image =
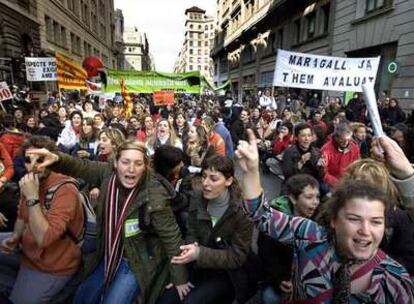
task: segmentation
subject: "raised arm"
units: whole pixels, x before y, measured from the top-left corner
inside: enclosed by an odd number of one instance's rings
[[[238,159],[239,164],[243,172],[243,175],[241,183],[244,197],[244,206],[255,224],[259,229],[278,241],[285,243],[292,243],[296,240],[315,242],[326,238],[326,230],[314,222],[305,218],[293,217],[287,215],[270,207],[264,194],[260,183],[259,164],[259,160],[256,141],[255,137],[252,131],[248,129],[249,142],[241,141],[235,154]]]
[[[110,163],[93,161],[82,159],[74,158],[69,155],[59,152],[54,153],[44,148],[40,149],[31,149],[27,151],[27,155],[37,155],[44,158],[43,163],[38,167],[49,167],[50,170],[76,178],[82,178],[89,184],[100,186],[104,177],[109,175],[112,169]]]
[[[245,200],[248,200],[258,198],[262,194],[263,190],[261,186],[260,180],[259,165],[259,157],[256,139],[252,130],[248,128],[247,133],[249,142],[241,140],[239,141],[235,155],[239,165],[242,170],[243,174],[241,184],[243,192],[243,196]]]

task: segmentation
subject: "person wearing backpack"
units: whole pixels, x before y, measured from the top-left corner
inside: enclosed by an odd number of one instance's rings
[[[11,289],[10,300],[14,303],[50,303],[79,269],[81,264],[81,251],[73,239],[81,236],[83,227],[82,223],[84,219],[82,205],[77,187],[73,184],[75,179],[53,172],[46,168],[40,168],[40,164],[44,161],[44,157],[27,154],[32,149],[46,148],[52,151],[56,150],[55,142],[45,136],[32,136],[23,143],[21,147],[24,157],[27,173],[19,182],[21,192],[18,215],[13,232],[0,234],[1,245],[0,262],[0,272],[11,274],[7,281],[0,280],[1,290]],[[47,206],[46,205],[48,189],[60,185]]]
[[[31,150],[31,155],[45,158],[42,165],[56,172],[60,172],[73,177],[81,178],[90,184],[97,185],[100,189],[96,213],[97,217],[97,249],[95,253],[85,257],[84,267],[82,272],[85,279],[76,292],[74,303],[133,303],[139,296],[143,303],[154,303],[167,286],[174,285],[181,299],[189,292],[192,286],[189,281],[185,265],[174,265],[170,263],[171,258],[180,254],[180,247],[183,243],[179,229],[169,203],[176,193],[168,190],[149,168],[149,161],[144,144],[134,141],[126,141],[118,147],[113,162],[96,162],[85,159],[76,159],[66,154],[53,152],[46,149]]]

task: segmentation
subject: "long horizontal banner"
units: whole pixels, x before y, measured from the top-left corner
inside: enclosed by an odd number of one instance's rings
[[[30,81],[56,81],[57,77],[56,58],[52,57],[37,58],[33,57],[25,57],[25,61],[27,80]]]
[[[279,49],[278,51],[273,82],[274,86],[324,90],[337,91],[344,91],[363,92],[362,85],[374,86],[380,61],[380,57],[363,58],[348,58],[314,55],[310,54],[286,51]]]
[[[176,74],[151,71],[111,70],[107,70],[107,84],[104,90],[107,93],[121,92],[120,84],[122,79],[124,79],[127,91],[130,93],[152,93],[160,91],[171,91],[185,93],[200,93],[200,76],[199,72],[176,73]]]

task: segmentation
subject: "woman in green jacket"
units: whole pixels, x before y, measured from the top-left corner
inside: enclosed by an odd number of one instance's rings
[[[30,152],[44,158],[42,166],[49,166],[54,171],[78,178],[84,179],[87,183],[97,185],[100,189],[97,210],[97,251],[90,256],[85,257],[84,270],[86,277],[77,290],[74,303],[133,303],[139,295],[145,303],[154,303],[167,285],[174,284],[181,299],[190,291],[185,266],[170,264],[170,259],[180,253],[181,235],[168,202],[173,196],[164,185],[162,181],[158,180],[149,169],[145,148],[140,142],[128,141],[119,146],[113,163],[96,162],[83,159],[76,159],[62,153],[52,153],[44,148]]]

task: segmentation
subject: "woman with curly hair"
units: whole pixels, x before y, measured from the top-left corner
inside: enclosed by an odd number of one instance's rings
[[[180,137],[182,140],[184,135],[185,136],[189,126],[188,127],[188,122],[186,121],[185,116],[183,112],[177,112],[174,117],[174,123],[173,123],[175,131],[178,137]]]
[[[117,147],[121,145],[125,141],[125,137],[123,133],[119,130],[115,128],[108,128],[100,131],[98,135],[99,145],[98,160],[103,161],[107,161],[112,160],[116,152]]]
[[[196,126],[194,125],[189,128],[187,139],[184,145],[184,151],[186,156],[185,161],[185,165],[190,166],[201,167],[203,160],[214,154],[214,147],[210,145],[209,146],[207,134],[202,126]]]
[[[98,154],[98,148],[99,142],[97,138],[97,132],[94,126],[95,123],[93,119],[89,117],[84,119],[82,123],[82,127],[80,131],[79,143],[75,147],[71,155],[82,158],[86,158],[91,160],[95,160]]]
[[[170,124],[167,119],[162,119],[158,121],[157,130],[151,137],[147,139],[146,144],[147,151],[149,155],[153,155],[156,149],[160,146],[165,145],[169,145],[177,147],[183,149],[181,140],[177,137],[174,130]]]

